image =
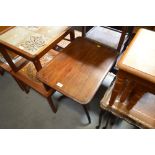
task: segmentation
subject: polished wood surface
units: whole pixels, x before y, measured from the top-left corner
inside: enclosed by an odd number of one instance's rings
[[[135,106],[131,107],[133,108],[129,110],[128,107],[130,103],[127,100],[121,103],[118,96],[113,105],[114,106],[109,106],[109,101],[112,93],[113,87],[112,85],[106,92],[100,103],[100,107],[104,110],[109,111],[115,115],[127,121],[132,124],[142,128],[155,128],[155,95],[154,95],[150,93],[144,93],[143,97],[137,102]],[[131,99],[131,103],[132,105],[132,100],[134,99]]]
[[[140,29],[126,50],[118,63],[118,68],[125,71],[137,76],[138,76],[153,83],[155,83],[155,60],[154,62],[155,54],[155,43],[154,45],[155,39],[155,32],[148,30],[144,29]]]
[[[58,91],[82,104],[87,104],[93,97],[100,85],[102,81],[108,73],[114,62],[116,57],[116,53],[112,49],[105,46],[102,46],[91,41],[85,38],[77,38],[59,54],[45,67],[47,68],[42,68],[40,72],[38,73],[38,77],[42,82]]]

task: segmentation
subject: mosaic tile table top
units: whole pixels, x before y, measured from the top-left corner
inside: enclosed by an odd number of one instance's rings
[[[53,27],[47,26],[18,26],[20,27],[15,27],[4,33],[5,34],[0,35],[0,40],[1,40],[14,46],[25,51],[25,52],[29,53],[33,55],[37,54],[40,52],[47,46],[53,42],[62,35],[69,29],[69,27],[63,26],[51,26]]]

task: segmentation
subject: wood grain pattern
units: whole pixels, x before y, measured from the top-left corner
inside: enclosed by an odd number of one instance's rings
[[[85,38],[77,38],[59,54],[56,56],[50,64],[45,67],[47,68],[42,68],[38,75],[37,75],[39,79],[40,80],[49,86],[69,97],[77,101],[82,104],[87,104],[92,98],[96,92],[100,85],[102,81],[105,77],[111,68],[114,62],[116,57],[116,53],[110,48],[103,46],[97,44]]]

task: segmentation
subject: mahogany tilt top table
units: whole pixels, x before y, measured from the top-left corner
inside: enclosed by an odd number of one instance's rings
[[[47,86],[51,87],[56,90],[78,102],[82,104],[87,104],[92,99],[102,82],[106,75],[109,71],[112,66],[116,56],[115,52],[108,47],[104,47],[97,44],[87,39],[81,38],[77,38],[66,48],[51,61],[47,66],[43,68],[39,71],[37,76],[39,80],[46,84]]]

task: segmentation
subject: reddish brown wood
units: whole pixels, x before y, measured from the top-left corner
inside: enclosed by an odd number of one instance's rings
[[[15,26],[0,26],[0,35],[13,28]]]
[[[6,49],[1,46],[3,45],[0,45],[0,51],[3,56],[11,67],[15,72],[19,70],[18,69],[15,64],[14,62],[13,64],[13,62],[7,51],[5,50]]]
[[[127,98],[129,95],[133,90],[135,86],[135,82],[131,81],[127,81],[126,83],[127,83],[125,86],[124,90],[121,95],[120,100],[120,102],[124,102]]]
[[[39,70],[43,67],[42,66],[39,60],[37,59],[36,58],[33,62],[37,71],[41,71]]]
[[[144,89],[144,88],[140,86],[136,86],[133,91],[132,90],[130,94],[129,92],[130,95],[128,101],[127,109],[130,110],[132,109],[135,104],[136,106],[136,104],[140,99],[147,91],[147,89]]]
[[[5,70],[9,72],[9,68],[8,70],[7,64],[6,66],[3,62],[0,61],[0,75],[3,75],[5,71]],[[12,28],[14,27],[12,26],[0,26],[0,34],[2,34],[11,29]],[[0,45],[0,47],[1,52],[2,50]],[[10,54],[12,54],[11,52]],[[1,56],[1,55],[0,54],[0,56]],[[15,56],[15,55],[14,54],[14,56]]]
[[[82,26],[82,37],[85,37],[86,35],[86,26]]]
[[[124,26],[122,32],[120,39],[118,44],[117,51],[120,52],[122,47],[123,41],[124,43],[125,35],[127,34],[128,30],[128,26]]]
[[[75,38],[75,34],[73,29],[71,29],[70,32],[70,39],[72,42]]]
[[[110,107],[111,106],[114,104],[115,100],[117,97],[117,96],[121,95],[121,94],[126,83],[125,79],[126,80],[125,74],[124,76],[123,72],[119,71],[117,74],[117,75],[114,87],[112,91],[112,93],[109,103]]]
[[[53,112],[56,113],[57,111],[57,109],[54,104],[51,98],[51,96],[49,96],[48,95],[47,100]]]
[[[79,102],[79,103],[86,104],[91,100],[99,87],[102,81],[105,77],[111,68],[116,58],[116,53],[112,49],[105,46],[102,46],[91,41],[85,38],[77,38],[69,45],[58,55],[50,62],[51,63],[44,68],[40,69],[42,70],[38,73],[38,78],[43,82],[54,89],[75,100]]]
[[[0,67],[0,75],[2,76],[4,74],[5,70],[4,69]]]

